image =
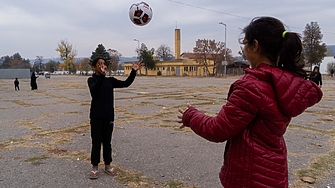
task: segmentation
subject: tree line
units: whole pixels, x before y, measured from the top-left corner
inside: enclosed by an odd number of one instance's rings
[[[90,61],[96,54],[108,54],[110,63],[109,72],[124,69],[119,63],[120,57],[123,55],[115,49],[107,49],[101,44],[93,51],[91,57],[80,59],[76,58],[77,52],[74,46],[66,39],[59,41],[57,48],[55,49],[59,54],[61,62],[50,61],[44,64],[43,61],[43,56],[37,56],[33,64],[27,59],[22,58],[20,54],[16,53],[11,56],[4,56],[0,58],[0,69],[15,68],[30,68],[31,70],[36,72],[45,71],[53,72],[57,70],[61,70],[71,72],[81,71],[82,72],[87,72],[91,70]],[[215,75],[222,67],[225,63],[229,65],[234,63],[235,59],[232,55],[232,50],[228,48],[224,42],[207,39],[198,39],[195,44],[193,51],[195,61],[200,65],[204,66],[208,73]],[[327,54],[327,49],[326,44],[322,42],[323,35],[317,22],[312,22],[306,25],[302,38],[303,46],[303,54],[302,63],[305,63],[311,70],[314,65],[319,66],[323,59]],[[146,70],[154,68],[157,61],[168,61],[174,59],[171,48],[164,44],[160,45],[156,50],[153,48],[149,49],[143,42],[140,47],[135,50],[138,55],[138,59],[142,61]],[[210,62],[214,62],[215,69],[211,70],[208,69]],[[239,53],[242,59],[245,57],[242,50]]]

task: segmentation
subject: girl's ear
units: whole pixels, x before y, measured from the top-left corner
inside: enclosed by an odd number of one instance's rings
[[[258,41],[255,39],[254,38],[253,45],[253,51],[255,52],[259,51],[259,47],[260,49]]]

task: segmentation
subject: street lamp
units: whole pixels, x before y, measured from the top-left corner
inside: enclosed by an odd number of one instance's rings
[[[226,29],[227,27],[225,23],[221,22],[218,23],[221,24],[225,26],[225,47],[224,51],[225,49],[224,56],[224,75],[226,78],[226,67],[227,63],[226,58],[226,53],[227,49],[226,46],[227,48],[226,37]]]
[[[139,41],[140,40],[135,39],[133,40],[138,42],[138,48],[140,48]]]
[[[138,48],[136,51],[138,53],[138,59],[140,59],[140,53],[139,52],[140,52],[140,44],[139,44],[140,43],[139,40],[136,39],[134,39],[134,41],[137,41],[138,44]],[[140,70],[140,75],[141,75],[141,70]],[[138,50],[138,51],[137,50]]]

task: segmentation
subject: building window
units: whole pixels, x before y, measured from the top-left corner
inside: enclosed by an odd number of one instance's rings
[[[167,71],[170,71],[170,67],[167,67]]]
[[[188,67],[184,67],[184,72],[188,72]]]
[[[196,65],[193,70],[195,71],[193,72],[197,72],[198,71],[198,67]]]
[[[175,72],[173,71],[175,71],[175,67],[171,67],[171,71]]]

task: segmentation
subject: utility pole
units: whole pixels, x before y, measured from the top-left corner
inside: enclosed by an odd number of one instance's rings
[[[227,49],[226,36],[226,31],[227,25],[225,23],[221,22],[218,23],[221,24],[225,26],[225,45],[224,52],[225,50],[224,55],[224,59],[223,63],[224,67],[224,77],[226,77],[226,69],[227,63],[226,58],[227,54],[226,53]]]

